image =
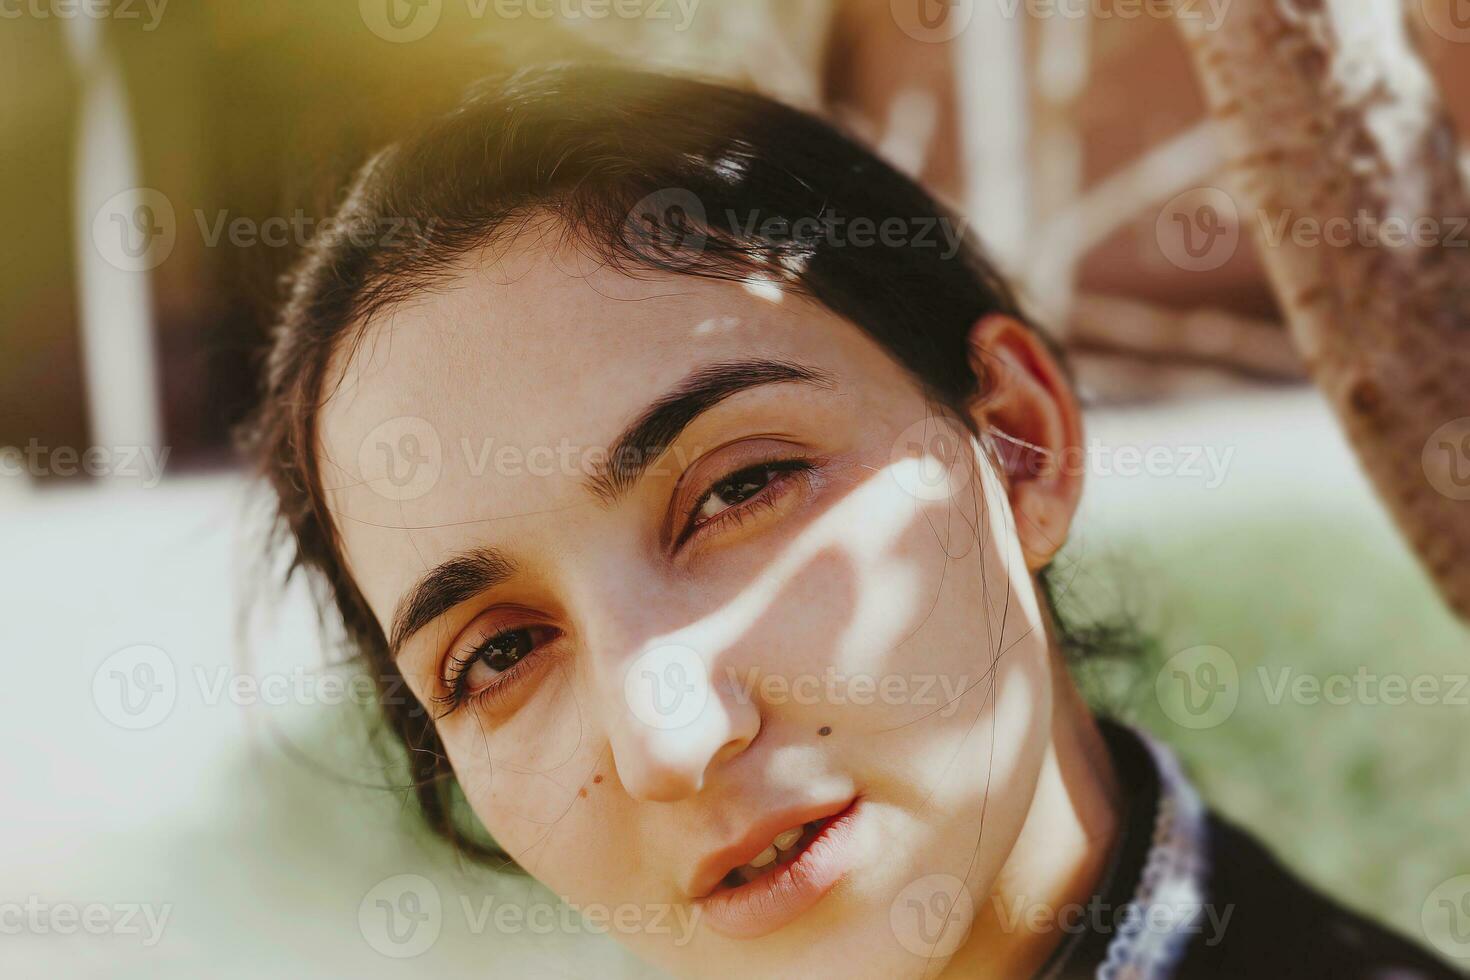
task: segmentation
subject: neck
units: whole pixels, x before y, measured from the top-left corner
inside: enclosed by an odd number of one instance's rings
[[[1054,703],[1049,744],[1023,829],[990,894],[978,904],[971,936],[946,967],[944,977],[1012,977],[1033,975],[1068,934],[1065,928],[1080,920],[1074,909],[1085,906],[1095,891],[1119,833],[1122,799],[1112,761],[1099,729],[1058,654],[1051,656]]]

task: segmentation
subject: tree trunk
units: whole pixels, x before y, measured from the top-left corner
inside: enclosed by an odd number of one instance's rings
[[[1226,142],[1242,222],[1251,228],[1299,349],[1382,499],[1451,607],[1470,621],[1470,228],[1470,210],[1452,127],[1410,39],[1402,4],[1386,0],[1231,0],[1220,24],[1200,16],[1203,4],[1180,1],[1175,12]]]

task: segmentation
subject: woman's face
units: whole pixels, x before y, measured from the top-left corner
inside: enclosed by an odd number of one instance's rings
[[[407,685],[430,712],[470,804],[497,841],[543,883],[644,958],[679,976],[929,975],[958,946],[1018,837],[1035,786],[1051,719],[1046,634],[1003,488],[976,442],[938,415],[906,372],[859,329],[815,304],[773,289],[677,276],[631,279],[574,251],[531,247],[463,263],[451,286],[397,308],[340,355],[319,423],[322,478],[351,573],[390,638]]]

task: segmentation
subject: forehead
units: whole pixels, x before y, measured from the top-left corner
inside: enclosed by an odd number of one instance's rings
[[[591,503],[578,486],[588,450],[606,449],[619,431],[653,401],[698,367],[737,357],[771,357],[818,367],[832,376],[843,395],[861,397],[865,378],[897,376],[897,366],[863,332],[824,308],[766,284],[730,283],[674,274],[630,277],[570,247],[482,252],[462,262],[451,282],[390,311],[370,324],[358,344],[338,353],[319,418],[318,439],[322,484],[355,578],[381,619],[405,584],[444,557],[473,543],[529,534],[537,523]]]

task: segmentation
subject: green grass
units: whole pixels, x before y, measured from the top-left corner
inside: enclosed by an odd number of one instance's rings
[[[1131,551],[1124,584],[1107,577],[1108,559],[1094,559],[1077,581],[1083,604],[1096,610],[1123,594],[1157,643],[1140,659],[1100,664],[1085,674],[1094,705],[1152,731],[1175,747],[1209,803],[1265,840],[1287,865],[1340,899],[1414,937],[1422,937],[1421,907],[1435,884],[1470,870],[1470,838],[1464,834],[1470,791],[1470,685],[1454,690],[1470,672],[1470,635],[1445,610],[1404,548],[1345,517],[1298,518],[1177,534]],[[1238,703],[1229,717],[1214,727],[1192,729],[1172,721],[1155,692],[1155,679],[1165,660],[1177,652],[1204,643],[1223,648],[1238,665]],[[1324,679],[1338,673],[1353,678],[1362,667],[1371,676],[1431,677],[1443,695],[1433,703],[1363,703],[1353,684],[1343,705],[1277,695],[1283,670]],[[1394,691],[1368,686],[1385,700]]]

